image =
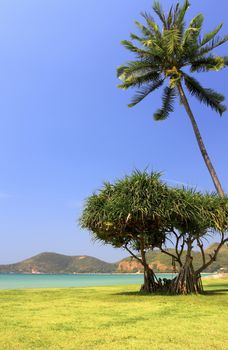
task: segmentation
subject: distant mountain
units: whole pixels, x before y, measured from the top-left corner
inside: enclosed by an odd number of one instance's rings
[[[59,274],[64,273],[68,274],[77,273],[108,273],[116,271],[117,266],[114,264],[108,263],[93,257],[87,256],[68,256],[60,254],[52,253],[45,252],[20,262],[14,264],[4,265],[0,265],[0,272],[6,272],[29,273],[53,273]]]
[[[70,256],[53,253],[42,253],[18,263],[6,265],[0,265],[0,272],[31,273],[54,273],[58,274],[87,273],[113,273],[117,272],[122,273],[134,273],[143,271],[141,264],[136,259],[129,257],[116,263],[108,263],[93,257],[87,256]],[[170,257],[161,253],[158,250],[147,254],[149,265],[153,268],[155,272],[173,272],[172,262]],[[228,247],[224,245],[221,249],[216,261],[211,265],[209,267],[205,272],[214,272],[223,268],[225,272],[228,272]],[[200,252],[193,252],[193,257],[194,265],[196,268],[200,266],[202,260]],[[212,244],[206,251],[206,257],[216,248],[217,244]],[[175,252],[171,249],[169,249],[170,252]]]
[[[169,256],[164,254],[158,250],[148,253],[147,256],[148,262],[151,267],[156,272],[162,272],[166,273],[175,271],[172,265],[172,260]],[[214,272],[218,271],[223,268],[225,272],[228,272],[228,246],[223,246],[220,251],[215,262],[208,267],[204,272]],[[140,263],[134,258],[129,257],[126,259],[124,259],[118,263],[118,268],[116,269],[120,272],[142,272],[143,269]],[[192,253],[193,257],[194,267],[197,268],[201,266],[202,262],[201,252],[196,251]],[[212,253],[218,244],[216,243],[210,246],[206,249],[205,254],[206,258],[209,258],[209,254]],[[168,251],[175,254],[174,249],[169,249]]]

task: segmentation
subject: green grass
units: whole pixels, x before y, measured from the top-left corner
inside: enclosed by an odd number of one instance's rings
[[[227,330],[228,318],[228,280],[206,280],[205,284],[208,294],[199,296],[147,296],[136,293],[140,286],[120,286],[89,288],[53,289],[0,291],[0,350],[18,350],[42,349],[93,350],[165,350],[169,349],[182,350],[216,350],[228,349],[228,334]]]

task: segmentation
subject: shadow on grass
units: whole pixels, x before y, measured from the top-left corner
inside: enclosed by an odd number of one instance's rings
[[[125,292],[115,293],[112,295],[127,296],[137,296],[141,297],[156,296],[161,296],[165,297],[169,296],[170,297],[175,297],[179,295],[173,294],[169,294],[164,292],[148,293],[137,291],[128,291],[130,292]],[[219,289],[205,290],[201,295],[205,296],[220,295],[228,295],[228,290],[227,288],[225,289]]]
[[[207,284],[203,287],[210,288],[214,288],[220,290],[221,288],[228,291],[228,284],[226,283],[227,284],[223,284],[219,283],[221,284]]]
[[[228,296],[228,289],[213,289],[215,290],[211,289],[213,290],[208,290],[204,291],[203,295],[211,295],[209,296],[214,295],[225,295],[227,294]]]
[[[127,296],[133,296],[146,297],[151,296],[149,297],[158,296],[165,296],[163,297],[172,296],[177,296],[175,295],[168,294],[164,292],[149,293],[138,291],[131,291],[133,292],[129,291],[131,292],[125,292],[115,293],[112,295]]]

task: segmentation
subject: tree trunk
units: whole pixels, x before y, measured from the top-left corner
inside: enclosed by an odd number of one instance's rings
[[[152,269],[147,265],[145,265],[144,268],[144,283],[141,288],[141,291],[148,293],[153,293],[157,291],[158,289],[158,285],[155,279],[156,278],[154,273]]]
[[[196,294],[201,293],[203,292],[203,288],[200,274],[195,274],[191,266],[193,262],[189,261],[186,261],[186,263],[180,271],[178,275],[172,282],[170,288],[170,294],[192,294],[190,293]]]
[[[153,271],[149,266],[147,263],[146,258],[144,242],[143,238],[142,237],[140,244],[141,256],[142,262],[144,269],[144,283],[141,288],[141,291],[148,293],[153,293],[157,291],[158,289],[158,284],[156,281],[156,277]]]
[[[193,114],[190,108],[189,104],[182,86],[180,82],[178,85],[178,89],[180,96],[182,102],[189,117],[196,137],[198,145],[206,165],[208,169],[216,189],[216,190],[220,197],[224,197],[224,192],[215,170],[210,159],[203,141],[197,124]]]
[[[169,292],[171,293],[169,294],[188,294],[192,293],[196,294],[201,293],[203,292],[203,288],[200,274],[194,272],[194,270],[192,262],[193,259],[191,255],[192,246],[192,242],[190,240],[188,243],[188,248],[185,262],[179,273],[176,278],[172,281]]]

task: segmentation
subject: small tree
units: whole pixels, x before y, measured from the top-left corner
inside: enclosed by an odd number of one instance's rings
[[[182,209],[187,215],[183,216],[179,216],[179,210],[171,211],[171,227],[170,234],[165,237],[174,243],[175,249],[174,253],[168,252],[162,245],[160,248],[163,253],[168,255],[179,265],[179,272],[176,278],[175,277],[170,286],[170,293],[175,294],[201,293],[203,290],[200,273],[206,269],[211,264],[215,261],[220,249],[228,240],[225,235],[228,225],[228,202],[227,197],[221,198],[213,194],[204,194],[192,190],[180,189],[170,189],[173,193],[175,205],[181,205]],[[204,244],[209,235],[213,235],[220,232],[220,241],[213,253],[206,257],[205,248]],[[194,264],[192,255],[192,251],[197,245],[202,255],[202,265],[195,271]]]
[[[165,239],[166,223],[165,213],[167,209],[166,206],[159,205],[161,198],[168,201],[168,189],[166,185],[161,182],[159,173],[149,173],[135,171],[131,176],[127,176],[123,179],[118,181],[113,185],[109,183],[105,183],[103,188],[97,193],[88,198],[81,218],[81,226],[90,230],[96,239],[100,240],[115,247],[121,247],[125,249],[136,259],[141,263],[144,269],[144,284],[143,289],[147,292],[155,292],[158,288],[158,282],[153,270],[149,267],[146,257],[146,251],[162,245]],[[140,257],[133,252],[135,251],[140,253]]]
[[[127,176],[113,184],[105,183],[104,187],[97,193],[88,198],[81,219],[81,226],[90,230],[96,239],[116,247],[123,247],[136,259],[141,263],[144,269],[144,281],[143,290],[150,293],[160,290],[164,290],[173,294],[182,294],[203,292],[199,273],[212,263],[221,247],[228,239],[225,239],[224,231],[228,226],[228,206],[226,197],[220,198],[216,195],[205,195],[190,189],[170,188],[160,180],[160,174],[134,171],[131,176]],[[179,267],[179,273],[169,286],[157,280],[156,276],[147,261],[146,252],[155,248],[156,247],[176,261]],[[221,232],[221,241],[219,247],[209,261],[206,261],[202,242],[210,230],[216,230]],[[198,244],[204,261],[202,265],[196,272],[193,266],[192,251],[194,244]],[[173,241],[176,253],[171,253],[165,249],[168,241]],[[183,254],[186,247],[187,252]],[[134,253],[139,252],[140,256]]]

